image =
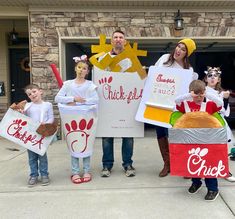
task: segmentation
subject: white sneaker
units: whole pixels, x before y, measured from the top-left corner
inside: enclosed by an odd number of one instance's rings
[[[229,175],[227,178],[224,179],[230,182],[235,182],[235,178],[230,172]]]

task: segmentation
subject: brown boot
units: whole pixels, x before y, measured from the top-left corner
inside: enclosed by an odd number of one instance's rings
[[[159,172],[159,177],[164,177],[168,175],[169,172],[170,174],[170,167],[169,150],[169,146],[168,139],[167,137],[163,137],[159,139],[158,138],[158,142],[161,154],[164,162],[164,166],[160,173]]]

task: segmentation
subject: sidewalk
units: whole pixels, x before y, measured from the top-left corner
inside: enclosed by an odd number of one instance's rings
[[[51,181],[51,185],[43,187],[39,183],[36,187],[30,188],[27,187],[28,174],[28,160],[26,150],[2,138],[0,140],[0,169],[1,173],[0,178],[0,198],[1,202],[0,207],[0,218],[34,218],[79,218],[88,219],[92,218],[99,219],[159,219],[172,218],[176,219],[186,218],[225,219],[235,218],[235,183],[231,183],[219,178],[220,195],[215,202],[205,202],[204,197],[206,193],[205,185],[199,193],[192,195],[187,194],[187,190],[192,181],[177,177],[169,176],[162,178],[158,178],[158,173],[162,167],[162,162],[154,130],[148,130],[145,134],[145,138],[135,138],[134,161],[134,166],[137,171],[136,177],[130,178],[126,177],[121,167],[121,150],[120,152],[121,139],[115,139],[115,164],[111,175],[108,179],[100,177],[102,150],[100,138],[96,139],[93,158],[92,159],[92,170],[93,180],[90,182],[76,185],[71,183],[70,178],[70,157],[64,141],[58,141],[49,147],[48,151],[49,169]],[[235,162],[231,161],[230,166],[231,172],[235,174]],[[20,149],[20,151],[13,151],[14,148]]]

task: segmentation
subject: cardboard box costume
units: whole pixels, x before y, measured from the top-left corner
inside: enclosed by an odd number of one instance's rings
[[[17,144],[38,154],[43,156],[47,150],[48,146],[50,145],[54,138],[56,134],[57,128],[57,124],[45,124],[42,126],[40,122],[36,122],[31,118],[13,109],[24,109],[25,101],[21,107],[22,101],[19,106],[15,104],[8,109],[2,120],[0,124],[0,135],[5,138]],[[27,104],[30,106],[30,103]],[[44,128],[47,127],[47,129]]]
[[[172,129],[169,129],[169,139],[171,171],[170,170],[171,175],[183,176],[197,178],[223,178],[228,176],[229,171],[227,149],[227,134],[226,129],[223,125],[225,124],[217,112],[214,116],[212,116],[205,112],[194,112],[183,114],[179,112],[173,112],[171,119]],[[220,128],[214,125],[220,122]],[[173,128],[175,124],[177,128]],[[216,116],[220,119],[215,119]],[[190,123],[190,128],[188,127]]]

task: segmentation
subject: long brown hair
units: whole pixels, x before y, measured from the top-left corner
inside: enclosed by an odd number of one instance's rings
[[[187,48],[185,44],[181,42],[182,43],[178,43],[173,51],[171,52],[169,57],[167,61],[162,64],[170,66],[175,62],[174,55],[174,54],[176,47],[180,44],[184,44],[187,52],[186,51],[186,54],[184,58],[183,59],[183,68],[185,69],[189,69],[191,67],[188,57],[187,53],[188,53],[188,52]]]

